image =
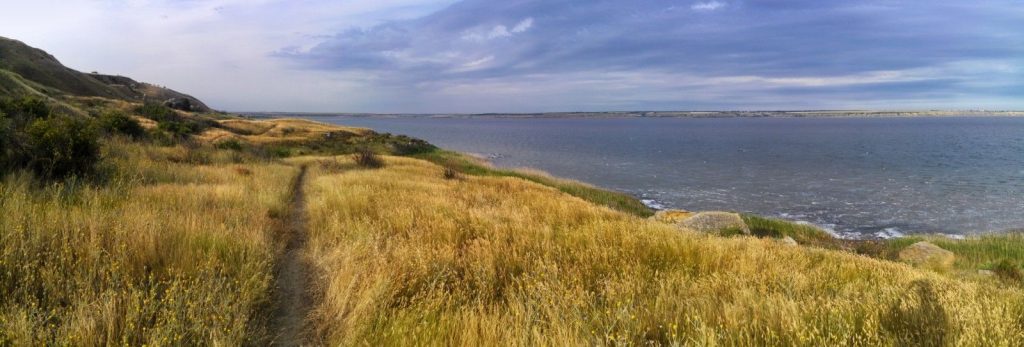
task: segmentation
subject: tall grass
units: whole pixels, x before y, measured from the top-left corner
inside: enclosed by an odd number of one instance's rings
[[[53,184],[38,183],[26,174],[9,175],[0,184],[0,345],[235,345],[258,342],[266,337],[260,310],[267,303],[273,259],[279,248],[271,232],[276,222],[271,216],[284,208],[288,193],[288,182],[297,172],[292,166],[266,163],[249,163],[211,149],[206,155],[188,154],[204,150],[181,147],[154,147],[116,142],[108,144],[104,159],[111,167],[111,183],[101,186],[70,180]],[[193,156],[202,158],[202,164],[185,160]],[[244,167],[248,175],[240,175],[238,167]]]
[[[411,157],[423,159],[461,173],[480,176],[516,177],[558,189],[563,192],[599,205],[607,206],[620,211],[643,217],[649,217],[653,215],[654,211],[632,196],[595,187],[581,182],[554,177],[545,173],[533,170],[517,170],[497,169],[481,161],[456,152],[437,149],[416,154]]]
[[[1024,233],[1018,232],[996,234],[986,234],[968,237],[962,240],[953,239],[940,236],[910,236],[886,241],[886,247],[894,251],[920,241],[928,241],[956,254],[957,259],[954,265],[959,270],[971,272],[980,269],[993,269],[1000,263],[1005,261],[1010,264],[1024,264]]]
[[[307,189],[311,233],[308,254],[317,270],[318,305],[312,318],[322,342],[329,345],[799,345],[811,346],[834,345],[1014,345],[1024,340],[1024,294],[1021,290],[955,280],[904,265],[830,250],[784,246],[774,241],[751,238],[722,238],[688,233],[564,195],[559,190],[516,178],[470,175],[461,180],[444,180],[442,167],[418,160],[391,157],[385,169],[321,172],[315,165]]]

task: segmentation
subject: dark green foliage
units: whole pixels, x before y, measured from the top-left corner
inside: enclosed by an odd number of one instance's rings
[[[443,171],[443,178],[447,180],[457,180],[462,179],[462,175],[455,169],[451,167],[445,167]]]
[[[13,123],[6,115],[3,111],[0,111],[0,173],[8,169],[6,166],[10,163],[15,152],[15,144]]]
[[[789,236],[802,245],[811,245],[828,248],[841,248],[841,240],[836,239],[831,235],[823,230],[811,225],[802,224],[776,219],[762,217],[748,214],[743,214],[742,218],[752,234],[759,237],[783,238]]]
[[[9,99],[11,98],[0,99],[0,111],[6,114],[13,119],[20,119],[26,122],[36,118],[44,118],[49,116],[52,110],[42,99],[31,97],[23,97],[25,98]]]
[[[145,103],[145,104],[136,108],[135,112],[142,116],[158,122],[168,120],[177,120],[179,117],[175,111],[170,108],[158,103]]]
[[[262,157],[273,158],[284,158],[288,157],[292,155],[292,149],[288,147],[284,146],[272,146],[274,147],[264,148]]]
[[[112,112],[104,112],[97,118],[99,127],[104,133],[112,135],[115,134],[124,135],[135,139],[139,139],[145,136],[145,129],[133,118],[121,112]]]
[[[732,228],[728,228],[720,230],[717,234],[718,235],[723,237],[742,236],[747,234],[741,228],[733,227]]]
[[[384,162],[375,152],[370,149],[366,148],[362,148],[356,152],[353,156],[354,161],[360,166],[367,168],[379,168],[384,166]]]
[[[99,136],[93,119],[56,114],[43,100],[29,97],[26,98],[0,100],[0,172],[21,169],[28,169],[34,172],[38,177],[48,179],[60,179],[70,176],[90,174],[100,159],[99,146]]]
[[[1011,260],[1003,259],[993,267],[992,271],[996,274],[996,276],[1007,283],[1018,284],[1024,283],[1024,272],[1018,264]]]
[[[931,282],[921,280],[911,283],[912,297],[904,297],[893,304],[885,315],[881,317],[881,325],[885,332],[895,341],[897,346],[946,346],[949,339],[948,333],[951,329],[949,318]]]
[[[240,151],[244,148],[242,143],[238,140],[233,138],[226,140],[222,141],[216,144],[216,147],[220,149],[224,149],[236,151]]]
[[[183,121],[162,121],[158,122],[158,129],[166,132],[175,137],[182,138],[186,137],[189,135],[201,132],[204,128],[200,123],[191,121],[181,120]]]
[[[435,146],[423,140],[403,135],[400,135],[382,134],[391,144],[391,153],[404,156],[425,153],[437,149]]]
[[[38,119],[32,122],[26,130],[28,145],[28,167],[41,177],[48,178],[61,178],[73,175],[83,175],[91,172],[100,158],[99,143],[99,137],[92,123],[85,119],[67,116],[56,116],[45,119]]]
[[[136,108],[135,112],[158,123],[158,130],[165,132],[167,134],[155,134],[155,137],[160,138],[168,135],[172,138],[181,139],[193,134],[199,133],[210,127],[216,126],[217,122],[210,120],[190,118],[182,116],[172,109],[161,104],[153,103],[147,103]]]

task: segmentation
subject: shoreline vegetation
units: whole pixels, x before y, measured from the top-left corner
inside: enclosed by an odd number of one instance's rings
[[[293,117],[333,117],[337,116],[390,118],[397,117],[442,118],[482,118],[527,119],[590,118],[594,119],[607,118],[802,118],[853,118],[932,117],[1024,117],[1024,111],[1012,110],[805,110],[803,111],[621,111],[599,112],[552,112],[530,113],[493,113],[459,114],[440,113],[414,114],[395,113],[389,114],[357,113],[278,112],[239,112],[238,114],[258,119]]]
[[[416,138],[296,119],[255,119],[206,109],[201,102],[184,94],[118,76],[84,74],[64,67],[51,56],[13,40],[0,40],[0,189],[0,346],[215,345],[569,345],[1018,346],[1024,339],[1024,233],[992,234],[956,239],[920,235],[890,240],[842,240],[812,226],[732,212],[653,211],[631,196],[533,171],[494,168],[470,156],[444,150]]]
[[[415,138],[295,119],[254,120],[228,114],[184,112],[159,105],[67,96],[59,106],[34,98],[6,100],[3,119],[9,139],[24,140],[25,160],[6,165],[0,191],[0,317],[0,345],[244,345],[273,343],[283,338],[327,345],[682,345],[1013,345],[1024,339],[1024,236],[1017,233],[981,235],[958,240],[919,235],[890,240],[842,240],[812,226],[756,216],[721,212],[652,211],[633,197],[537,172],[493,168],[477,158],[440,149]],[[309,310],[300,332],[282,338],[274,325],[282,294],[278,286],[282,268],[303,268],[307,292]],[[95,127],[96,161],[58,175],[28,163],[62,163],[63,148],[90,141],[64,141],[62,127],[33,130],[63,117],[74,117],[86,127]],[[301,250],[280,233],[294,217],[296,184],[301,185],[304,215]],[[79,108],[68,116],[60,107]]]

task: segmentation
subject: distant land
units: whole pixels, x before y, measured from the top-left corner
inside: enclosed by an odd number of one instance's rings
[[[558,112],[536,113],[475,113],[471,114],[447,113],[406,114],[396,113],[316,113],[294,112],[238,112],[243,115],[260,118],[275,118],[287,116],[314,117],[346,116],[353,117],[414,117],[437,118],[468,118],[472,117],[511,118],[640,118],[674,117],[679,118],[733,118],[746,117],[753,118],[786,117],[790,118],[797,117],[941,117],[964,116],[998,116],[1017,117],[1024,116],[1024,111],[996,110],[907,110],[903,111],[881,110],[803,110],[799,111],[620,111],[598,112]]]

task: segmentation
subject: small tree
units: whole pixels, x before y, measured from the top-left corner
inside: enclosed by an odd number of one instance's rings
[[[98,124],[100,129],[107,134],[121,134],[135,139],[142,138],[145,134],[145,129],[133,118],[124,113],[115,111],[102,113],[98,118]]]
[[[368,148],[360,148],[353,156],[355,163],[363,167],[370,168],[381,168],[384,164],[383,160],[372,150]]]
[[[73,175],[83,175],[92,171],[100,156],[98,134],[93,125],[88,120],[80,118],[67,116],[58,116],[45,119],[38,119],[32,122],[26,130],[28,146],[28,165],[38,176],[46,178],[61,178]]]

